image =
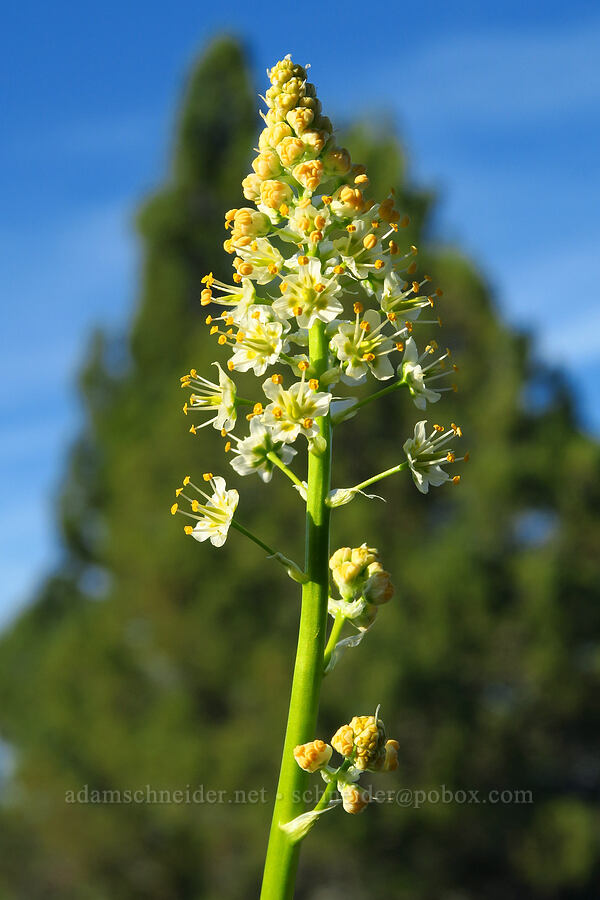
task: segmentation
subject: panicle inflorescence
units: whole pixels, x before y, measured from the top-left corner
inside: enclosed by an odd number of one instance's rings
[[[210,274],[204,276],[201,303],[212,310],[205,320],[218,345],[228,354],[225,372],[218,363],[218,383],[191,371],[181,379],[182,386],[192,390],[183,412],[202,416],[189,427],[192,434],[211,424],[227,438],[225,448],[233,450],[231,464],[240,475],[255,473],[269,481],[274,467],[285,468],[295,452],[290,445],[305,436],[310,451],[321,451],[319,419],[342,408],[343,402],[351,410],[356,397],[334,398],[331,391],[337,384],[356,389],[370,378],[407,388],[418,410],[438,401],[444,391],[457,389],[452,378],[457,369],[449,350],[439,351],[436,340],[429,338],[417,349],[417,332],[426,325],[440,327],[439,317],[425,318],[422,311],[431,311],[442,294],[427,275],[417,276],[418,247],[403,245],[398,234],[410,221],[397,207],[394,189],[380,202],[368,196],[369,180],[364,166],[353,163],[348,150],[337,143],[330,120],[323,114],[314,84],[308,81],[306,68],[285,57],[268,71],[270,86],[263,98],[267,106],[252,169],[241,185],[248,205],[225,212],[225,250],[232,256],[233,274],[230,284]],[[404,447],[408,465],[419,491],[452,479],[441,466],[457,461],[453,450],[440,455],[441,441],[424,438],[424,421]],[[314,372],[307,357],[308,333],[316,321],[326,326],[329,356],[326,367]],[[262,379],[261,389],[251,401],[239,398],[231,375],[250,372]],[[250,420],[249,436],[234,435],[233,429],[243,420]]]

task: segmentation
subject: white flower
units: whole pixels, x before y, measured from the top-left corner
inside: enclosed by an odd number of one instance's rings
[[[287,465],[296,453],[293,448],[273,439],[272,430],[264,425],[260,416],[256,416],[250,420],[250,436],[238,441],[237,447],[232,450],[237,455],[231,461],[232,467],[242,476],[256,472],[264,482],[270,482],[275,465],[268,457],[268,453],[274,453]]]
[[[423,410],[428,402],[433,403],[437,402],[441,397],[440,393],[427,387],[425,383],[427,368],[423,369],[421,363],[428,355],[428,349],[420,357],[413,337],[409,337],[405,343],[405,350],[403,359],[398,371],[403,380],[407,384],[416,407]]]
[[[215,429],[229,431],[234,427],[237,415],[236,410],[236,388],[234,382],[226,374],[218,363],[214,362],[213,365],[217,367],[219,374],[219,385],[197,374],[196,370],[192,369],[188,375],[182,377],[181,382],[182,387],[192,387],[195,392],[191,394],[189,403],[184,404],[183,410],[185,414],[198,411],[216,414],[198,426],[192,424],[190,431],[195,434],[198,429],[212,424]]]
[[[235,249],[242,263],[238,265],[238,273],[260,284],[269,283],[280,271],[285,260],[278,249],[273,246],[267,238],[261,237],[252,241],[248,246],[242,247],[236,244]]]
[[[203,477],[205,482],[209,482],[213,491],[212,496],[193,484],[187,475],[183,482],[183,487],[177,489],[176,496],[189,501],[191,512],[180,510],[178,501],[170,508],[173,515],[179,512],[197,521],[194,526],[185,526],[185,532],[201,543],[209,538],[213,546],[219,547],[224,544],[239,500],[238,490],[226,490],[226,482],[221,476],[213,477],[211,473],[206,473]],[[184,493],[188,487],[204,498],[207,502],[203,504],[199,500]]]
[[[385,274],[383,290],[381,297],[381,308],[386,313],[400,313],[404,319],[411,321],[418,317],[422,308],[434,305],[430,297],[420,294],[420,286],[419,282],[408,283],[401,279],[396,272],[392,271]]]
[[[443,464],[457,461],[453,452],[443,448],[454,437],[462,435],[461,429],[453,424],[448,432],[441,426],[435,424],[431,434],[427,437],[425,429],[426,420],[418,422],[415,426],[413,438],[407,439],[403,446],[413,478],[416,486],[421,493],[428,493],[429,486],[438,486],[450,480],[456,483],[461,477],[456,475],[453,479],[441,468]]]
[[[333,250],[338,255],[346,270],[358,280],[362,281],[379,273],[381,277],[389,267],[389,258],[384,255],[383,248],[377,234],[372,225],[372,216],[368,215],[368,219],[360,218],[355,218],[347,228],[347,235],[333,241]]]
[[[273,303],[273,309],[283,320],[295,316],[300,327],[308,329],[318,320],[328,323],[338,316],[343,310],[342,302],[337,298],[341,288],[336,278],[328,278],[321,273],[321,261],[315,257],[299,256],[298,261],[298,271],[289,273],[280,286],[283,295]]]
[[[303,379],[284,390],[279,375],[266,380],[263,385],[264,394],[272,401],[264,411],[263,422],[271,428],[274,440],[292,444],[301,432],[310,440],[320,434],[316,419],[327,414],[332,397],[331,393],[319,392],[305,382],[303,372]]]
[[[273,321],[270,307],[262,306],[253,306],[249,308],[247,316],[239,323],[240,327],[235,339],[235,350],[230,361],[232,368],[240,372],[245,372],[252,369],[257,376],[263,375],[267,367],[276,363],[285,348],[284,342],[282,338],[284,327],[280,321]]]
[[[331,339],[330,346],[340,361],[344,374],[344,380],[355,382],[362,380],[369,370],[379,381],[393,377],[394,371],[388,356],[396,347],[390,338],[383,334],[382,330],[387,323],[387,319],[382,320],[375,310],[367,310],[361,320],[362,304],[355,304],[356,318],[354,323],[346,322],[338,325],[338,333]]]

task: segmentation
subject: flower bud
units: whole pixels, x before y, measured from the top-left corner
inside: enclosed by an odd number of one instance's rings
[[[350,725],[355,735],[354,744],[356,752],[355,765],[357,769],[379,769],[385,761],[385,747],[386,737],[384,723],[373,715],[356,717],[351,720]]]
[[[277,175],[281,172],[281,166],[279,158],[275,150],[268,149],[261,152],[253,161],[252,166],[257,175],[262,179],[265,180]]]
[[[398,767],[398,755],[399,743],[395,740],[388,740],[385,745],[385,757],[381,771],[395,771]]]
[[[292,168],[300,158],[304,155],[305,149],[303,140],[297,137],[288,136],[282,139],[277,148],[277,152],[282,165],[287,168]]]
[[[315,191],[320,183],[323,173],[323,163],[319,160],[314,160],[302,163],[293,168],[293,177],[309,191]]]
[[[241,208],[236,211],[233,221],[232,239],[235,243],[236,236],[255,237],[268,233],[270,222],[267,216],[262,213],[250,208]]]
[[[316,130],[307,130],[302,135],[302,140],[305,145],[305,151],[313,155],[318,156],[322,151],[329,136],[325,132]]]
[[[344,757],[350,757],[354,750],[354,732],[350,725],[342,725],[336,732],[332,738],[331,743],[333,748]]]
[[[283,182],[276,180],[267,180],[262,183],[260,191],[261,202],[266,206],[277,211],[282,204],[290,201],[293,196],[292,188]]]
[[[262,180],[256,174],[251,173],[242,180],[242,186],[244,197],[248,200],[255,200],[260,197]]]
[[[354,784],[340,784],[339,789],[342,799],[343,810],[350,814],[357,814],[363,811],[370,801],[368,791]]]
[[[347,149],[334,146],[326,152],[323,160],[327,173],[333,175],[344,175],[349,172],[352,165],[350,155]]]
[[[391,581],[391,577],[389,573],[385,571],[379,562],[374,562],[368,566],[367,571],[368,577],[363,589],[363,595],[369,604],[381,605],[390,601],[394,594],[394,587]]]
[[[332,747],[328,744],[321,740],[316,740],[305,744],[297,746],[294,750],[294,757],[299,766],[304,770],[313,773],[327,764],[331,758],[332,752]]]
[[[288,112],[286,116],[286,120],[290,125],[297,135],[300,135],[309,128],[313,121],[314,117],[314,113],[312,110],[298,107]]]
[[[363,195],[359,188],[351,188],[345,184],[334,193],[331,205],[331,209],[336,215],[344,217],[350,217],[361,213],[365,207],[365,203]]]

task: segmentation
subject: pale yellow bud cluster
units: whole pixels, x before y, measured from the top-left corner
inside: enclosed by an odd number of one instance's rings
[[[320,769],[328,763],[332,754],[332,747],[324,741],[318,739],[298,746],[294,750],[294,757],[300,768],[308,772],[312,773]]]
[[[342,799],[342,803],[344,811],[350,814],[357,814],[363,811],[368,804],[370,799],[368,791],[355,784],[340,784],[339,788]]]
[[[232,245],[243,247],[249,245],[254,238],[268,233],[270,226],[270,222],[267,216],[260,212],[252,208],[243,207],[243,208],[230,210],[226,213],[225,220],[225,228],[231,228],[231,235],[230,240]]]
[[[391,771],[397,768],[399,743],[394,740],[386,740],[385,724],[375,715],[353,717],[349,724],[342,725],[332,738],[331,744],[344,758],[351,758],[353,764],[357,769],[375,771]]]
[[[334,581],[344,599],[349,599],[355,596],[362,587],[367,576],[367,570],[370,565],[378,561],[378,551],[364,544],[357,548],[344,547],[337,550],[330,559],[329,564]]]

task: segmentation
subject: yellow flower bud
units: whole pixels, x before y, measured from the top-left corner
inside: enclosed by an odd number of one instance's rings
[[[267,233],[270,226],[270,221],[266,215],[250,208],[242,208],[236,210],[233,222],[234,222],[232,237],[235,240],[234,236],[256,237]]]
[[[274,210],[278,210],[282,204],[291,200],[293,196],[292,188],[283,182],[276,180],[267,180],[262,183],[260,191],[261,200],[264,205]]]
[[[390,601],[394,594],[394,587],[391,581],[390,573],[386,572],[378,561],[368,566],[367,572],[368,576],[367,580],[363,588],[363,595],[368,602],[377,605],[381,605]]]
[[[316,130],[307,130],[302,135],[302,139],[305,145],[306,151],[312,155],[318,156],[322,151],[329,136],[325,132]]]
[[[315,191],[320,183],[323,173],[323,163],[319,160],[314,160],[301,163],[294,168],[292,173],[294,178],[306,188],[311,191]]]
[[[380,769],[385,760],[385,747],[386,737],[383,722],[371,715],[354,717],[349,724],[354,734],[354,746],[356,753],[354,764],[359,769]]]
[[[262,150],[269,148],[275,149],[284,138],[292,135],[292,129],[286,122],[281,121],[264,129],[259,139],[259,148]]]
[[[335,733],[331,741],[333,748],[344,757],[348,757],[352,755],[354,748],[354,732],[350,725],[343,725]]]
[[[258,175],[251,173],[242,180],[242,186],[244,197],[248,200],[255,200],[260,196],[261,190],[262,179],[260,179]]]
[[[365,204],[363,194],[359,188],[354,188],[344,185],[333,195],[331,206],[332,210],[338,215],[345,216],[353,216],[362,212],[365,208]]]
[[[282,165],[287,168],[292,168],[300,158],[304,155],[305,149],[303,141],[297,137],[287,136],[277,145],[277,152]]]
[[[332,752],[332,747],[328,744],[321,740],[317,740],[298,746],[293,751],[295,760],[303,770],[313,773],[327,764],[331,758]]]
[[[398,767],[398,755],[399,743],[395,740],[388,740],[385,745],[385,757],[381,771],[395,771]]]
[[[351,159],[348,150],[344,148],[333,147],[324,154],[323,161],[328,174],[343,175],[347,174],[351,168]]]
[[[300,135],[309,128],[313,121],[314,117],[314,112],[311,110],[298,107],[288,112],[286,116],[286,120],[290,125],[297,135]]]
[[[351,560],[352,550],[350,547],[344,547],[335,551],[331,557],[329,563],[330,568],[333,569],[340,565],[341,563],[346,562]]]
[[[272,148],[261,152],[253,161],[252,166],[257,175],[264,180],[273,177],[281,172],[281,164],[277,153]]]
[[[350,814],[357,814],[363,811],[369,802],[369,795],[367,791],[359,786],[354,784],[339,785],[339,789],[342,799],[343,810]]]

